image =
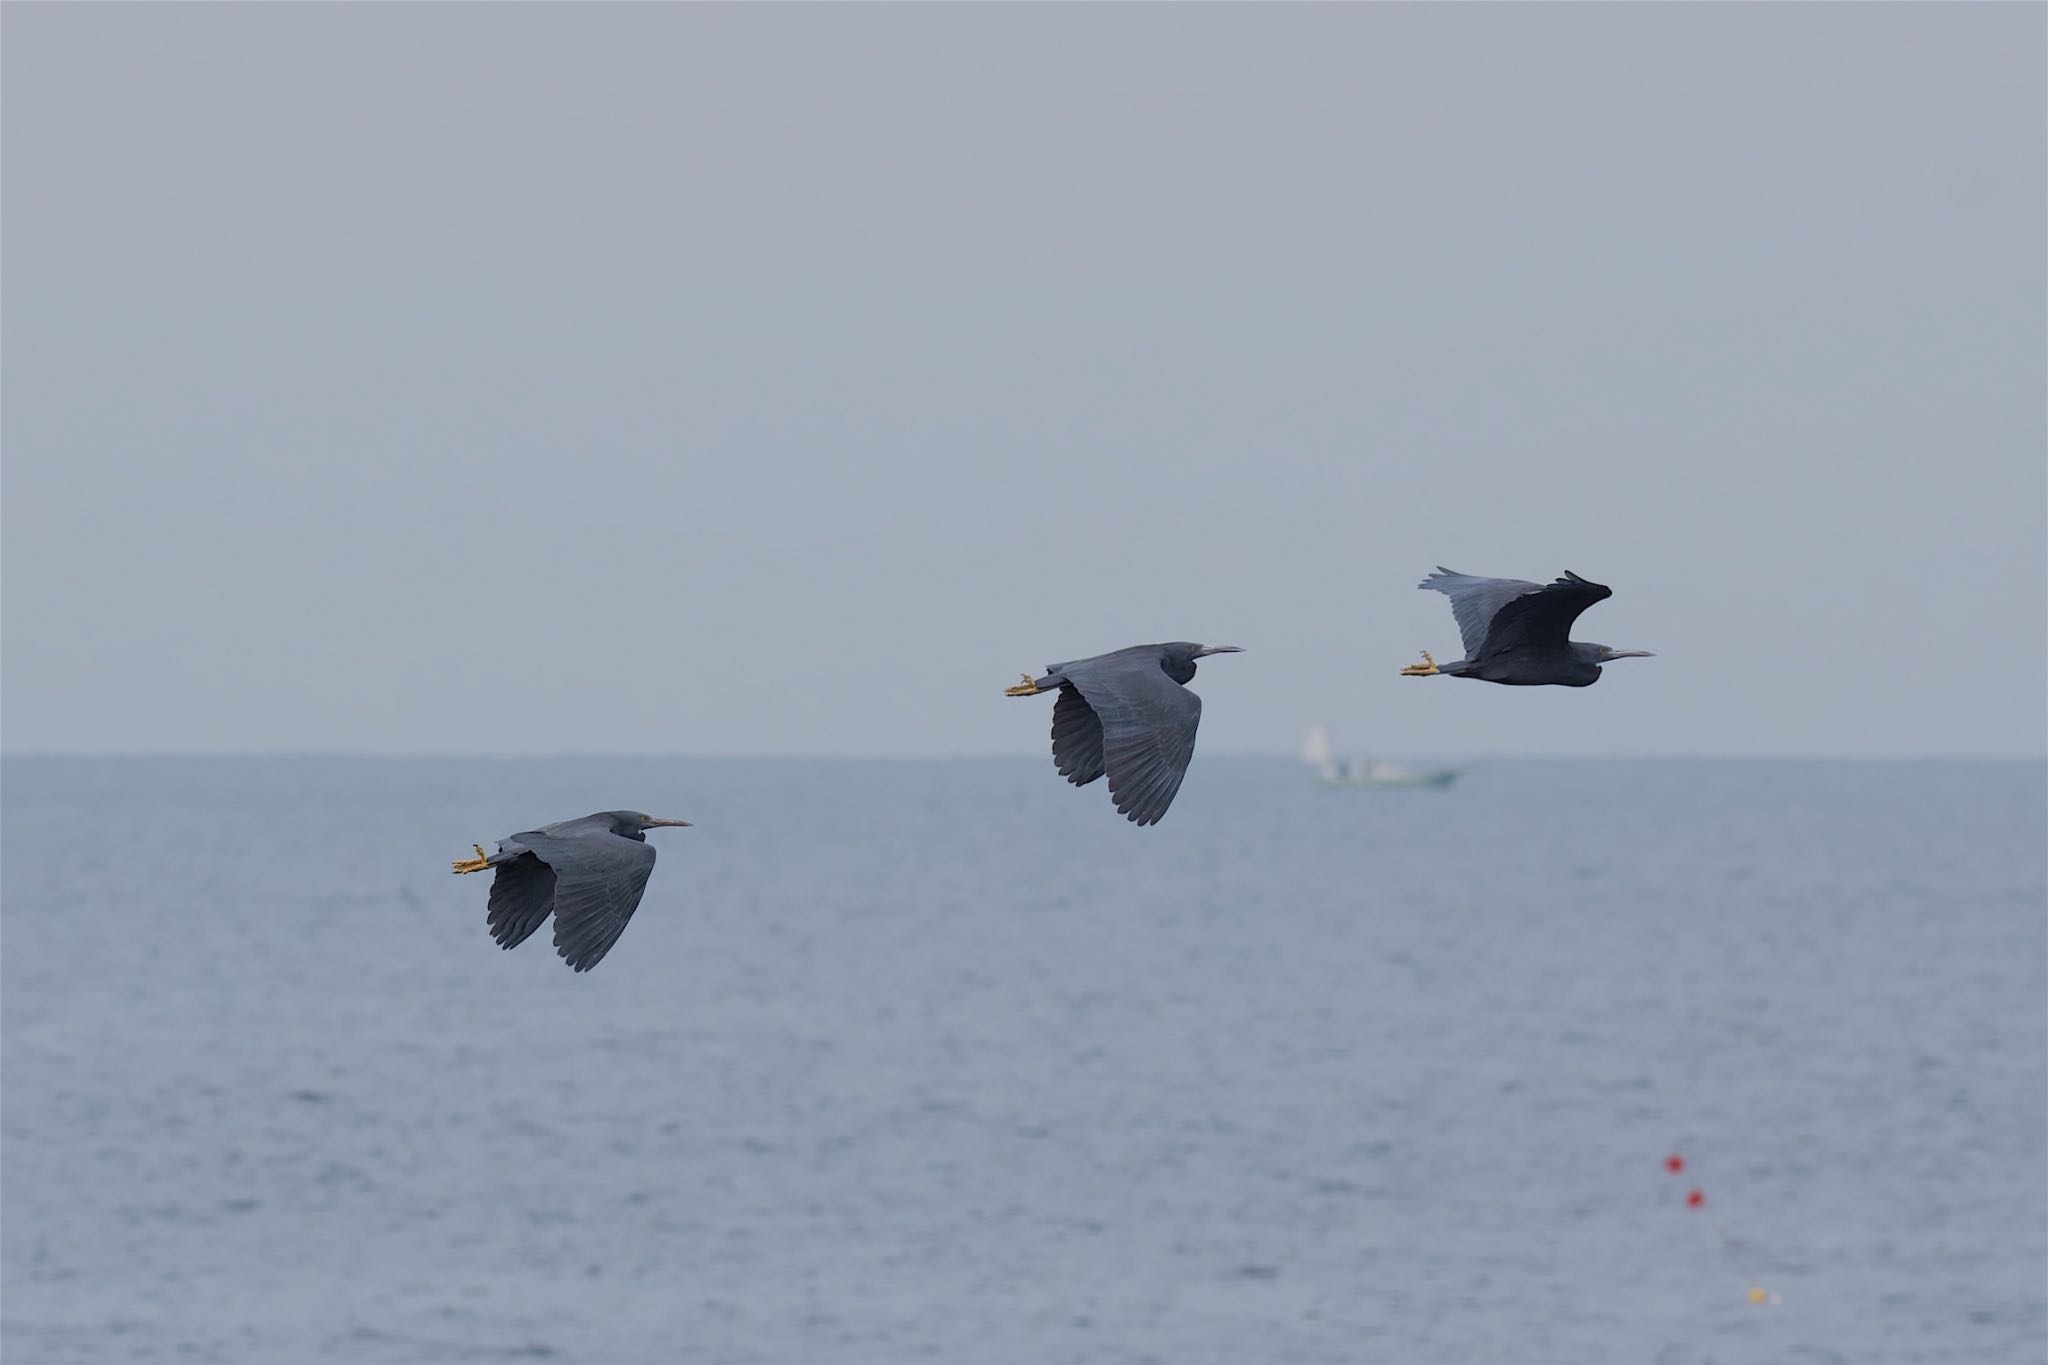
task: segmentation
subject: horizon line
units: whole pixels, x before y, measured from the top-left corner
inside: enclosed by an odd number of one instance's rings
[[[912,755],[787,752],[723,752],[571,750],[519,753],[442,750],[412,751],[376,750],[267,749],[89,750],[0,748],[0,760],[57,759],[88,761],[241,760],[312,759],[375,762],[432,761],[508,762],[590,760],[737,762],[935,763],[1038,760],[1044,757],[1037,752],[992,751]],[[1749,751],[1730,753],[1673,752],[1651,753],[1488,753],[1432,751],[1430,761],[1456,763],[1530,762],[1740,762],[1747,761],[2048,763],[2048,753],[1918,752],[1880,753]],[[1244,750],[1202,754],[1206,758],[1306,763],[1298,754]],[[1419,755],[1393,750],[1379,750],[1386,757],[1419,761]]]

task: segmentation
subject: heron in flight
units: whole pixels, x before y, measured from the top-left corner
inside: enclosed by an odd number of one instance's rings
[[[1575,620],[1589,607],[1611,596],[1611,589],[1568,572],[1547,586],[1521,580],[1472,577],[1440,567],[1417,586],[1449,596],[1466,655],[1465,659],[1439,666],[1425,650],[1422,663],[1403,668],[1402,676],[1448,675],[1519,686],[1552,685],[1586,687],[1600,679],[1602,663],[1626,657],[1655,657],[1648,651],[1618,650],[1605,645],[1569,641],[1568,634]]]
[[[1108,773],[1110,794],[1117,810],[1138,826],[1157,824],[1173,801],[1192,756],[1201,712],[1201,698],[1184,687],[1196,674],[1195,660],[1206,655],[1241,652],[1240,647],[1179,642],[1135,646],[1098,656],[1049,666],[1044,677],[1025,675],[1021,684],[1006,689],[1007,696],[1022,697],[1057,690],[1051,730],[1053,759],[1060,774],[1075,786],[1085,786]]]
[[[616,942],[640,901],[656,861],[656,850],[645,842],[645,830],[658,827],[687,827],[691,822],[653,817],[633,811],[609,811],[548,825],[499,841],[493,853],[473,844],[477,857],[453,862],[453,871],[459,875],[497,868],[488,903],[488,927],[494,939],[507,950],[528,938],[552,912],[555,918],[554,943],[558,954],[578,973],[594,968]]]

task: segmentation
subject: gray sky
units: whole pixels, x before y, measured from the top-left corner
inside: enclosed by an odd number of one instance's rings
[[[4,741],[9,750],[944,754],[1042,751],[1050,706],[999,695],[1021,670],[1127,643],[1184,637],[1249,647],[1203,668],[1204,752],[1291,752],[1317,720],[1355,746],[1407,754],[2042,754],[2044,721],[2044,9],[2037,5],[1244,7],[8,6],[4,10]],[[1578,637],[1657,651],[1580,692],[1397,678],[1419,649],[1459,654],[1446,601],[1413,585],[1433,566],[1545,580],[1568,568],[1616,587]]]

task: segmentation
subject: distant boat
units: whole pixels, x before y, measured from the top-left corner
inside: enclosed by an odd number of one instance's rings
[[[1456,769],[1409,769],[1371,759],[1348,759],[1335,755],[1327,730],[1319,727],[1310,731],[1303,746],[1303,761],[1315,769],[1318,781],[1324,785],[1368,787],[1441,787],[1449,785],[1458,774]]]

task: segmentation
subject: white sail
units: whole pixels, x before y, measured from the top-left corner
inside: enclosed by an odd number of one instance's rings
[[[1333,755],[1333,749],[1328,731],[1321,727],[1316,727],[1309,732],[1304,742],[1302,753],[1302,759],[1304,763],[1324,769],[1330,765]]]
[[[1333,772],[1332,760],[1336,753],[1329,743],[1329,732],[1321,726],[1316,726],[1305,741],[1300,741],[1300,761],[1323,770],[1326,777]]]

